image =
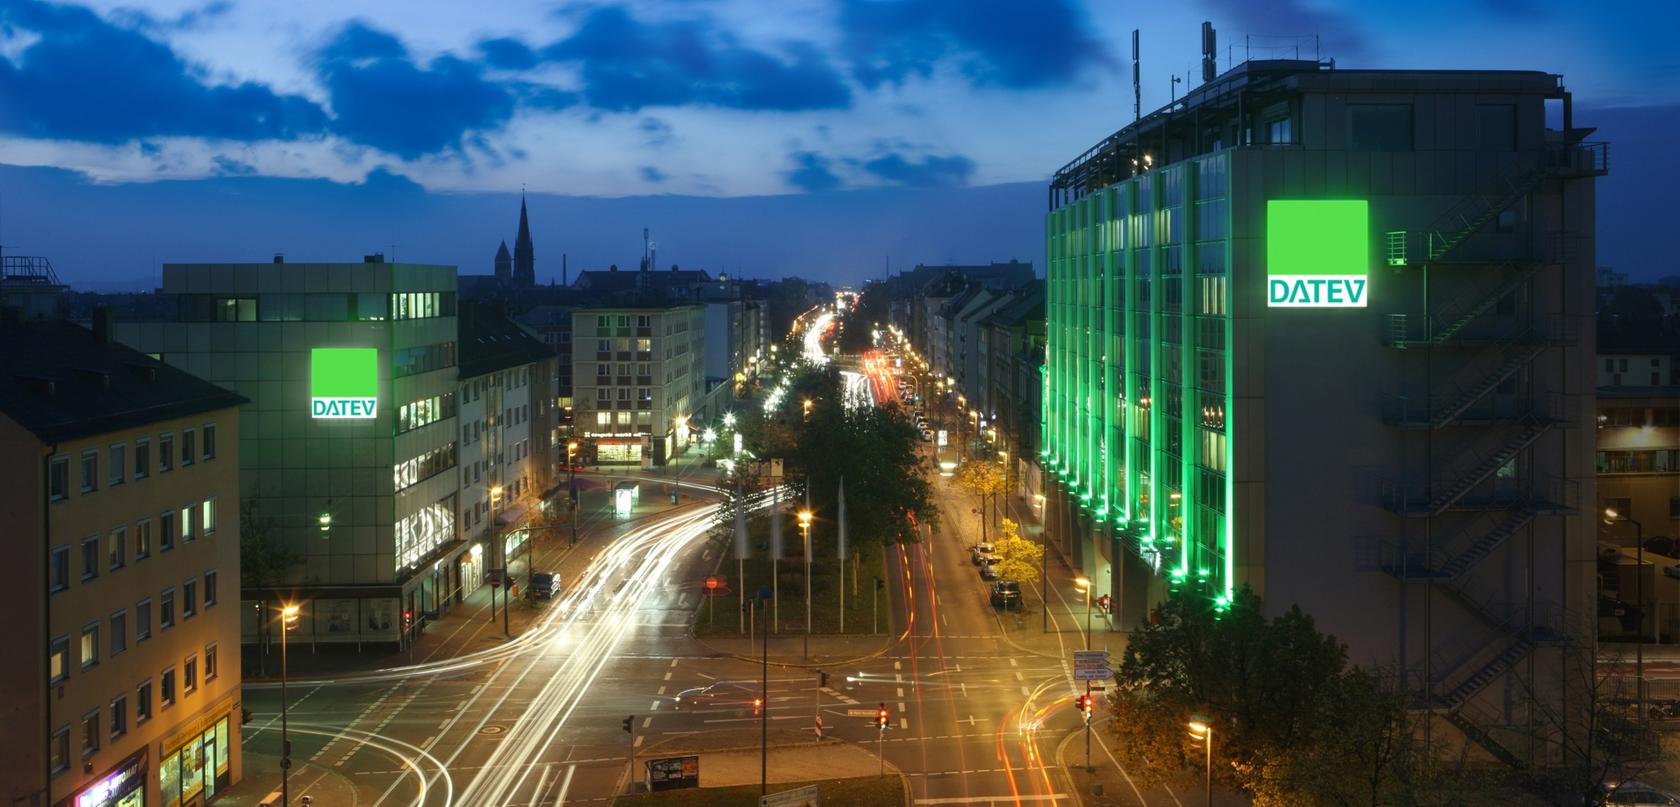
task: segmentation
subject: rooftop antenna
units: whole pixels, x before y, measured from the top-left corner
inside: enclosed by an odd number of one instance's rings
[[[389,259],[391,263],[397,263],[397,255],[396,250],[399,244],[388,244],[390,255]]]
[[[1216,76],[1217,41],[1215,29],[1210,21],[1203,21],[1201,30],[1202,38],[1202,81],[1205,83],[1213,81]]]
[[[1169,110],[1176,101],[1176,86],[1183,80],[1174,73],[1171,77],[1171,83],[1169,99]]]
[[[1131,33],[1132,81],[1134,92],[1134,122],[1141,119],[1141,92],[1139,59],[1140,61],[1140,40],[1139,29],[1134,29]]]
[[[644,241],[644,253],[642,261],[642,268],[647,271],[650,267],[649,262],[651,244],[649,239],[650,235],[648,227],[644,227],[643,233]]]

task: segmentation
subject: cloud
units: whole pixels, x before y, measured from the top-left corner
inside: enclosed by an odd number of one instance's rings
[[[646,117],[637,122],[637,129],[646,137],[644,144],[650,147],[658,147],[666,145],[671,142],[675,131],[671,125],[660,119],[652,117]]]
[[[537,54],[527,45],[516,39],[504,37],[480,41],[477,46],[487,64],[495,68],[509,70],[528,70],[537,66],[539,62]]]
[[[640,176],[644,181],[655,184],[664,182],[667,178],[666,174],[653,166],[648,165],[644,165],[639,168]]]
[[[302,97],[278,94],[268,87],[251,82],[212,86],[203,80],[202,71],[185,63],[167,46],[131,28],[116,27],[84,7],[51,5],[35,0],[0,1],[0,30],[29,32],[39,37],[14,60],[0,59],[0,130],[37,138],[117,144],[148,137],[195,136],[243,141],[294,138],[322,133],[327,117],[317,105]]]
[[[910,78],[930,76],[938,64],[949,61],[974,84],[1022,89],[1068,84],[1089,68],[1110,64],[1105,46],[1092,35],[1093,25],[1073,0],[1040,0],[1028,4],[1013,0],[842,0],[839,18],[842,35],[842,47],[859,82],[872,89],[883,84],[901,84]]]
[[[788,183],[801,190],[814,193],[837,189],[842,184],[840,178],[831,170],[829,160],[816,152],[802,151],[789,155],[794,164],[793,168],[783,173]]]
[[[353,20],[318,51],[320,79],[328,91],[334,115],[332,129],[343,136],[408,159],[448,150],[459,151],[469,133],[499,128],[511,118],[517,97],[509,87],[483,79],[480,66],[450,55],[439,56],[424,66],[417,64],[396,37]],[[565,102],[563,94],[540,97],[551,105]]]
[[[898,152],[892,152],[863,162],[861,167],[869,173],[892,184],[916,187],[958,187],[966,185],[975,168],[974,161],[962,155],[941,156],[927,155],[918,160],[911,159]]]
[[[642,22],[617,5],[591,9],[573,34],[540,50],[546,60],[576,64],[583,83],[581,94],[590,105],[603,110],[630,111],[659,106],[707,105],[727,108],[782,111],[845,108],[851,104],[850,90],[837,70],[810,43],[788,43],[778,55],[744,46],[731,34],[699,19]]]

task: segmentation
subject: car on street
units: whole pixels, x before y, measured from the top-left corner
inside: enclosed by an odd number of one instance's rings
[[[991,605],[996,608],[1004,608],[1019,607],[1021,600],[1021,594],[1019,582],[1010,580],[999,580],[992,584],[990,596]]]
[[[1602,803],[1606,805],[1646,805],[1671,807],[1680,803],[1675,797],[1659,791],[1650,785],[1637,781],[1631,780],[1619,783],[1607,783],[1601,786],[1603,793]]]
[[[981,565],[983,559],[991,555],[995,550],[994,545],[988,542],[981,542],[970,547],[971,557],[971,563],[974,565]]]
[[[532,572],[530,579],[530,585],[528,593],[532,598],[547,600],[558,594],[561,585],[559,574],[550,572]]]
[[[706,686],[687,689],[676,694],[674,708],[679,709],[711,706],[728,707],[751,707],[758,698],[758,690],[740,683],[728,682],[718,682]]]
[[[983,580],[996,580],[998,576],[996,569],[998,559],[994,557],[988,556],[983,558],[980,565],[979,574]]]
[[[933,442],[933,433],[929,430],[925,428],[921,428],[920,431],[921,439],[925,442]]]
[[[1643,546],[1645,551],[1672,558],[1680,558],[1680,539],[1666,536],[1655,536],[1645,539]]]

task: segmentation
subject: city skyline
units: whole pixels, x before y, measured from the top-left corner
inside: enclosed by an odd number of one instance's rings
[[[1284,2],[1263,16],[1226,1],[1116,15],[1074,0],[1032,7],[998,4],[986,14],[964,15],[945,2],[807,2],[760,14],[749,3],[560,5],[544,4],[399,15],[375,2],[271,12],[236,3],[52,4],[30,0],[0,10],[0,98],[19,113],[0,132],[5,210],[0,239],[12,253],[48,255],[71,283],[144,289],[165,261],[257,259],[277,251],[342,260],[386,246],[471,273],[485,273],[522,184],[534,199],[539,283],[559,274],[559,254],[588,269],[636,259],[643,225],[665,235],[661,263],[855,283],[893,267],[940,261],[1041,260],[1038,228],[1020,225],[1042,212],[1042,183],[1070,154],[1131,120],[1127,32],[1143,29],[1142,110],[1147,113],[1190,85],[1168,81],[1194,69],[1199,21],[1210,18],[1221,33],[1219,70],[1245,56],[1291,55],[1296,42],[1348,68],[1532,67],[1560,72],[1579,102],[1576,120],[1618,143],[1619,154],[1658,173],[1607,177],[1600,200],[1626,212],[1606,219],[1604,262],[1640,280],[1665,275],[1654,247],[1633,236],[1656,225],[1650,181],[1674,171],[1653,134],[1680,116],[1654,32],[1668,10],[1600,14],[1552,3],[1482,3],[1460,12],[1464,33],[1442,32],[1421,13]],[[338,215],[281,226],[242,215],[240,206],[182,203],[226,194],[290,196],[308,209],[346,204]],[[402,99],[424,99],[431,113],[416,120]],[[92,224],[111,236],[91,243],[80,231]],[[1301,36],[1246,39],[1251,29]],[[950,228],[953,199],[967,227]],[[1469,36],[1497,24],[1498,40]],[[844,216],[849,230],[823,226]]]

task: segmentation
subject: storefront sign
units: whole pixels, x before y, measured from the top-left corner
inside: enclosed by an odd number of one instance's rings
[[[145,778],[144,751],[130,757],[97,782],[88,787],[75,797],[74,807],[136,807],[143,803]]]
[[[1267,208],[1267,299],[1269,307],[1363,308],[1367,306],[1370,255],[1368,202],[1361,200],[1269,200]]]
[[[368,419],[377,417],[378,369],[378,351],[374,348],[313,348],[311,352],[311,415],[317,419]]]

